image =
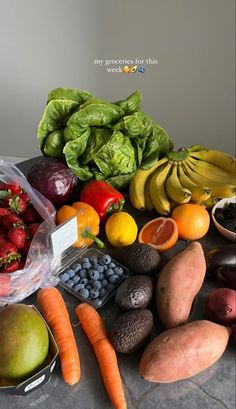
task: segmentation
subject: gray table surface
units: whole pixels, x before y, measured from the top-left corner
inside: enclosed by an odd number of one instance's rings
[[[226,350],[219,361],[203,372],[189,379],[169,384],[157,384],[144,381],[139,374],[139,363],[142,352],[127,355],[117,354],[126,397],[128,409],[193,409],[197,408],[204,409],[235,409],[236,370],[235,366],[236,346],[231,339]],[[91,347],[82,329],[78,324],[74,311],[78,300],[64,289],[58,287],[62,293],[68,309],[73,324],[81,362],[81,380],[76,386],[69,386],[63,382],[60,370],[59,363],[53,373],[50,382],[40,387],[24,397],[20,397],[0,394],[0,409],[57,409],[61,408],[72,409],[110,409],[112,406],[105,391],[95,356]],[[217,286],[214,280],[207,278],[198,296],[190,320],[202,319],[206,318],[204,311],[204,305],[208,292]],[[208,234],[201,241],[204,247],[210,248],[231,243],[222,237],[212,226]],[[119,314],[118,308],[114,304],[113,298],[99,310],[106,323],[108,329]],[[18,165],[25,173],[33,163],[42,160],[38,157],[22,163]],[[186,246],[184,241],[179,240],[176,246],[165,254],[169,257]],[[131,210],[138,221],[140,227],[151,217]],[[160,332],[161,328],[155,313],[155,307],[150,306],[154,313],[155,321],[152,336]],[[35,293],[22,302],[37,305]],[[126,209],[130,211],[128,203]]]

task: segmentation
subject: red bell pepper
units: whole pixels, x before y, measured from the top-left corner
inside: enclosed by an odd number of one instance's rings
[[[92,180],[85,185],[81,192],[80,196],[80,200],[92,206],[96,210],[99,215],[101,222],[104,223],[108,216],[114,212],[121,211],[123,208],[125,201],[124,196],[111,185],[107,181]]]

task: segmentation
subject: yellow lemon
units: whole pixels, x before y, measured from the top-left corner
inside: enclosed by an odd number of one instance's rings
[[[121,247],[129,245],[133,243],[136,239],[138,231],[138,228],[134,219],[131,215],[125,212],[118,212],[112,214],[108,219],[105,226],[106,235],[109,242],[115,247]]]

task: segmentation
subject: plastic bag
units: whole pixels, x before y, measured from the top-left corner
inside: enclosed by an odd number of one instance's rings
[[[34,292],[40,287],[46,287],[58,285],[59,279],[53,274],[60,266],[60,257],[52,259],[48,250],[48,234],[56,227],[55,220],[56,210],[50,201],[45,198],[41,193],[33,189],[21,171],[12,163],[0,160],[0,180],[5,183],[18,183],[28,195],[32,204],[38,212],[44,221],[40,225],[32,241],[26,260],[24,268],[13,273],[6,274],[0,272],[0,307],[12,303],[20,302]]]

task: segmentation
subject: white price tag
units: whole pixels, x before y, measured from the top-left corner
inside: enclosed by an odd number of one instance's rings
[[[54,257],[56,257],[59,255],[73,244],[75,243],[78,238],[77,223],[77,215],[70,220],[61,226],[51,234],[51,239],[52,249]]]

